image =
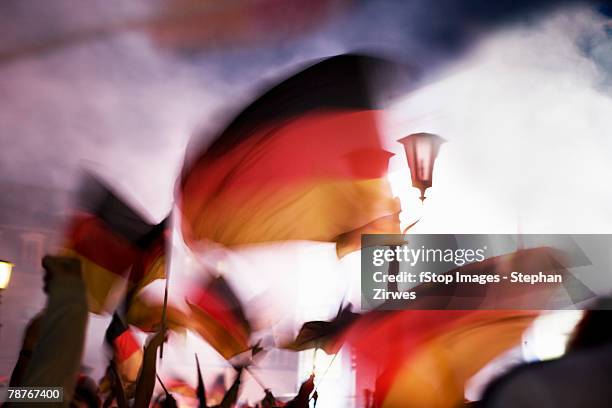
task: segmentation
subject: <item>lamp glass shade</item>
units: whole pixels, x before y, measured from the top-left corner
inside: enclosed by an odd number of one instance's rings
[[[428,133],[416,133],[403,138],[397,141],[404,146],[411,175],[412,182],[412,186],[421,190],[421,200],[425,199],[425,190],[432,186],[434,165],[440,146],[446,141],[438,135]]]
[[[13,266],[13,264],[9,262],[0,260],[0,290],[4,289],[8,286],[10,279]]]

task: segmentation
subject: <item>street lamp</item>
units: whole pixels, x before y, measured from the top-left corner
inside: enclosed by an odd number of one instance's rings
[[[398,140],[404,146],[411,174],[412,186],[419,189],[421,193],[420,200],[424,202],[426,189],[432,186],[433,170],[435,161],[441,144],[445,143],[444,139],[437,135],[429,133],[415,133]]]
[[[11,263],[7,261],[0,260],[0,292],[5,289],[8,286],[11,276],[12,269],[14,265]]]
[[[0,260],[0,305],[1,303],[1,296],[3,291],[8,285],[10,280],[13,264],[7,261]],[[3,326],[0,322],[0,328]]]

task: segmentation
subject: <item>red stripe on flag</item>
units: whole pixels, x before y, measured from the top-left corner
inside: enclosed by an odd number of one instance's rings
[[[221,157],[211,158],[205,153],[185,176],[182,181],[182,193],[185,198],[185,206],[192,202],[201,200],[216,192],[220,186],[238,190],[243,187],[254,186],[265,186],[276,187],[284,185],[300,184],[315,179],[328,180],[332,179],[352,180],[381,178],[386,172],[390,153],[382,149],[377,128],[377,110],[313,113],[279,124],[271,124],[264,128],[257,129],[243,142]],[[231,174],[231,186],[226,184],[227,179]]]
[[[129,329],[125,331],[114,340],[115,353],[118,363],[121,363],[125,361],[135,353],[142,348],[132,332]]]
[[[86,214],[82,214],[75,217],[69,231],[67,247],[101,267],[111,272],[120,276],[127,276],[128,269],[136,259],[139,252],[130,242],[119,236],[111,232],[102,221],[93,215]]]
[[[238,316],[236,316],[238,305],[233,306],[229,304],[217,294],[210,290],[203,290],[196,288],[195,290],[197,294],[194,297],[193,305],[198,307],[201,311],[209,316],[232,336],[240,339],[248,337],[248,329]]]
[[[159,272],[155,270],[159,266],[159,262],[162,262],[161,266],[163,269],[165,260],[164,260],[166,248],[166,231],[146,250],[141,252],[139,257],[135,262],[129,277],[130,281],[134,283],[149,283],[151,280],[163,278],[165,274],[165,270]]]
[[[378,110],[349,111],[340,110],[312,113],[250,130],[246,139],[219,157],[205,154],[183,177],[179,202],[183,217],[183,234],[188,244],[206,238],[228,246],[283,240],[312,240],[333,242],[341,235],[359,228],[379,218],[395,214],[399,209],[398,203],[392,199],[385,176],[390,154],[382,149],[377,126]],[[399,225],[383,232],[400,232]]]

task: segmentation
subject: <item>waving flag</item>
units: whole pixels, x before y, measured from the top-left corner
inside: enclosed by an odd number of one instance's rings
[[[143,348],[133,332],[121,319],[118,314],[115,313],[106,331],[105,336],[106,342],[113,351],[113,359],[122,382],[125,386],[129,386],[137,381],[143,358]]]
[[[196,288],[188,298],[187,303],[190,309],[190,328],[196,332],[227,360],[251,348],[250,343],[251,327],[245,315],[242,305],[227,282],[221,277],[217,277],[207,282],[202,288]]]
[[[122,299],[121,288],[127,286],[129,291],[142,287],[153,280],[164,276],[163,257],[165,249],[165,222],[155,225],[146,221],[143,216],[129,206],[96,179],[87,183],[88,190],[86,199],[82,204],[82,208],[73,218],[70,224],[62,253],[79,258],[82,263],[82,271],[87,290],[90,311],[97,313],[113,311]]]
[[[385,176],[390,154],[382,149],[378,127],[379,110],[370,91],[371,79],[383,77],[397,66],[379,59],[352,55],[340,55],[314,64],[273,88],[244,110],[194,162],[185,166],[179,190],[179,204],[182,212],[183,234],[190,245],[206,239],[230,246],[289,240],[307,240],[335,242],[340,256],[359,247],[361,233],[399,233],[399,201],[393,198]]]
[[[168,392],[174,395],[178,394],[179,395],[192,399],[196,399],[196,391],[186,380],[179,378],[172,378],[165,381],[166,389],[167,387]]]
[[[491,309],[499,307],[522,306],[527,298],[531,304],[548,304],[562,284],[556,285],[519,287],[501,282],[494,285],[477,287],[472,285],[455,282],[447,285],[428,283],[419,285],[411,289],[419,292],[419,297],[404,304],[411,310],[385,310],[385,307],[362,314],[352,312],[350,304],[340,309],[335,317],[328,321],[310,321],[303,324],[295,339],[282,347],[294,351],[319,348],[330,354],[336,353],[346,340],[357,348],[362,347],[363,355],[372,352],[373,359],[381,359],[384,354],[389,359],[407,347],[412,348],[442,332],[452,323],[478,313],[476,308]],[[494,257],[449,271],[448,273],[463,275],[482,275],[500,273],[509,270],[519,270],[527,272],[542,270],[552,271],[563,276],[569,276],[565,259],[561,252],[545,247],[518,250],[512,253]],[[399,350],[394,350],[395,345],[391,342],[383,348],[370,347],[369,341],[373,338],[384,339],[402,337],[402,342],[397,343]],[[446,307],[451,308],[455,305],[474,307],[460,310],[432,310]],[[390,306],[397,302],[388,300]]]
[[[135,261],[130,272],[129,279],[133,286],[131,289],[133,292],[137,292],[156,279],[161,279],[165,278],[166,254],[166,248],[169,235],[169,230],[166,229],[166,220],[154,227],[150,235],[151,242],[146,242],[146,248],[140,252],[138,257]]]
[[[375,396],[376,405],[385,408],[403,407],[408,400],[413,408],[453,408],[461,405],[464,400],[464,392],[467,381],[488,363],[498,356],[519,344],[523,333],[537,316],[537,312],[503,311],[479,311],[474,314],[459,320],[442,332],[411,350],[395,356],[395,360],[385,365],[382,374],[377,378]]]
[[[352,306],[350,303],[346,306],[340,308],[336,316],[330,321],[312,321],[304,323],[298,333],[297,337],[291,342],[283,346],[283,348],[295,351],[301,351],[314,348],[319,348],[330,354],[334,354],[338,352],[342,345],[343,341],[343,335],[362,315],[352,312]]]
[[[125,319],[128,324],[132,325],[145,332],[155,332],[159,331],[162,321],[163,309],[163,302],[159,301],[146,299],[136,293],[135,295],[130,297],[125,308]],[[182,332],[189,327],[189,316],[179,308],[173,304],[166,304],[166,322],[168,329],[178,332]]]
[[[294,341],[285,348],[296,350],[318,347],[329,353],[336,353],[343,343],[348,343],[357,362],[357,389],[370,388],[376,372],[376,407],[403,407],[408,400],[413,407],[449,408],[459,406],[463,401],[463,391],[467,380],[494,358],[518,344],[524,331],[538,315],[539,311],[495,310],[416,310],[420,306],[429,308],[432,304],[453,305],[470,302],[484,308],[500,305],[522,305],[526,296],[533,303],[537,301],[546,304],[555,296],[555,288],[560,288],[561,284],[547,288],[531,287],[517,289],[512,286],[501,284],[475,291],[468,286],[459,284],[447,285],[423,284],[417,287],[423,296],[411,302],[415,310],[400,310],[394,311],[376,310],[362,314],[354,314],[347,308],[341,309],[335,318],[329,321],[305,322]],[[450,272],[464,274],[476,274],[496,273],[513,266],[520,266],[517,270],[553,270],[565,276],[569,275],[562,254],[550,248],[531,248],[492,258]]]

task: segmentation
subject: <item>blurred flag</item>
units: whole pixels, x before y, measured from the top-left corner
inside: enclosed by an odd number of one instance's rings
[[[121,319],[117,313],[115,313],[105,333],[105,341],[113,351],[113,358],[119,375],[124,386],[128,388],[137,381],[139,372],[142,364],[143,354],[142,346],[130,328]]]
[[[178,200],[182,213],[183,236],[191,247],[199,241],[210,240],[229,246],[289,240],[307,240],[335,242],[339,256],[359,248],[361,233],[399,233],[399,201],[392,197],[390,187],[385,177],[390,154],[382,149],[378,127],[379,110],[371,91],[377,85],[370,79],[379,79],[399,68],[390,62],[370,57],[351,55],[341,55],[321,61],[294,75],[269,91],[244,110],[196,160],[184,166]]]
[[[557,284],[518,286],[502,281],[492,285],[477,285],[462,283],[442,284],[421,284],[413,288],[419,295],[417,299],[411,300],[403,305],[407,310],[402,310],[400,301],[391,301],[375,310],[360,314],[352,312],[350,304],[340,309],[335,317],[329,321],[312,321],[304,323],[295,339],[282,347],[296,351],[319,348],[330,354],[336,353],[347,339],[355,347],[363,347],[364,354],[371,351],[374,358],[380,358],[384,354],[388,354],[389,359],[407,347],[413,347],[444,331],[446,327],[456,321],[477,312],[478,308],[487,309],[518,307],[525,305],[546,305],[555,297],[555,293],[563,284]],[[448,272],[452,274],[469,275],[505,274],[509,271],[518,270],[528,273],[542,270],[568,276],[566,257],[560,252],[548,247],[521,250],[463,266]],[[386,344],[386,337],[404,337],[403,343],[398,343],[399,350],[395,350],[393,344],[388,344],[382,349],[369,347],[370,338],[379,339]],[[460,306],[462,310],[442,310]],[[384,310],[394,308],[398,310]]]
[[[152,229],[151,236],[152,242],[146,244],[146,248],[142,250],[134,263],[130,272],[129,279],[132,284],[131,291],[136,293],[153,281],[157,279],[164,279],[166,275],[165,273],[166,259],[166,249],[170,232],[167,228],[167,221],[166,219]]]
[[[343,309],[330,322],[306,322],[297,337],[287,348],[298,350],[319,347],[329,353],[336,353],[344,342],[348,343],[356,360],[358,389],[371,387],[373,372],[380,373],[376,382],[377,407],[403,407],[408,400],[414,407],[454,407],[462,404],[465,382],[490,361],[520,343],[522,334],[539,314],[537,310],[524,311],[508,310],[417,310],[421,307],[458,305],[490,308],[500,305],[507,307],[526,304],[526,297],[531,304],[549,304],[562,284],[542,286],[532,285],[519,288],[501,283],[477,288],[464,284],[442,285],[423,284],[418,287],[420,297],[410,303],[414,310],[398,310],[394,311],[376,310],[362,314],[355,314]],[[531,248],[492,258],[451,271],[451,273],[470,274],[504,273],[510,270],[533,271],[541,270],[552,271],[567,276],[568,259],[561,253],[550,248]]]
[[[352,312],[352,304],[340,308],[336,316],[331,321],[312,321],[304,323],[293,341],[283,346],[283,348],[295,351],[301,351],[315,348],[319,348],[330,354],[336,354],[342,346],[343,342],[343,335],[362,315]]]
[[[145,332],[156,332],[160,330],[163,311],[163,301],[148,300],[139,294],[130,297],[126,308],[125,319],[127,323]],[[178,332],[183,332],[190,324],[188,315],[176,306],[169,303],[166,309],[166,321],[168,329]]]
[[[429,340],[411,350],[399,355],[382,366],[384,370],[376,381],[375,399],[376,405],[385,408],[405,407],[408,400],[412,408],[454,408],[463,404],[465,385],[469,379],[488,363],[503,353],[520,344],[523,333],[537,316],[538,312],[506,311],[479,311],[471,315],[459,320],[453,325]],[[402,338],[389,338],[389,343],[402,341]]]
[[[377,381],[376,392],[377,406],[390,407],[402,407],[402,401],[409,400],[416,407],[454,407],[463,402],[463,394],[466,381],[490,361],[509,349],[520,344],[522,333],[539,314],[539,310],[478,310],[499,307],[523,306],[527,297],[532,304],[549,304],[562,284],[552,285],[544,288],[534,285],[517,287],[503,283],[478,286],[461,284],[443,285],[419,285],[419,296],[411,305],[416,310],[374,311],[364,314],[350,328],[344,338],[354,351],[359,369],[357,375],[358,387],[367,388],[371,386],[370,374],[383,370]],[[553,270],[565,276],[568,274],[565,257],[550,248],[533,248],[495,257],[459,268],[450,273],[469,274],[506,273],[516,267],[524,271]],[[467,307],[466,310],[441,310],[446,307],[453,309],[453,305]],[[419,307],[430,307],[439,306],[440,310],[418,310]]]
[[[128,290],[132,291],[136,288],[140,288],[153,280],[164,276],[165,222],[155,225],[149,223],[138,213],[97,180],[93,179],[86,184],[87,191],[80,210],[71,220],[62,254],[78,257],[82,263],[82,274],[86,285],[90,312],[101,313],[114,310],[121,300],[123,293],[121,289],[127,284]]]
[[[182,379],[176,378],[172,378],[165,381],[166,389],[167,387],[168,392],[174,395],[178,395],[192,399],[196,399],[196,391],[189,383]]]
[[[189,327],[197,333],[225,358],[229,360],[232,357],[250,349],[251,327],[246,317],[241,304],[239,300],[223,277],[217,277],[212,279],[200,288],[196,288],[187,299],[187,303],[190,309],[189,322]]]

